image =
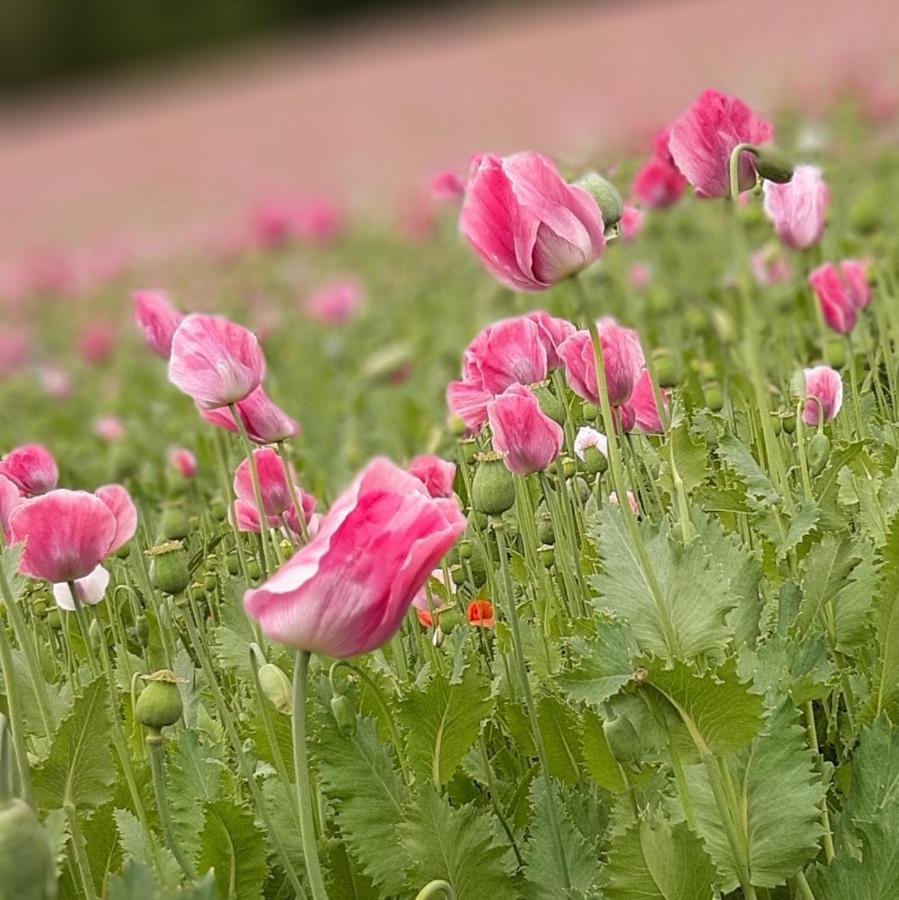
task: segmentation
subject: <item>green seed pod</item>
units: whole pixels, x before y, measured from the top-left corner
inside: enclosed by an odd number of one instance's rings
[[[551,514],[545,506],[538,509],[536,517],[537,523],[537,534],[538,538],[542,544],[550,545],[555,543],[555,537]]]
[[[180,540],[184,539],[188,536],[190,529],[188,518],[186,514],[182,508],[178,506],[167,506],[164,511],[162,516],[160,529],[161,537],[165,540]]]
[[[600,475],[604,473],[608,467],[608,461],[606,456],[596,447],[591,445],[584,449],[584,463],[586,471],[591,474]]]
[[[247,565],[247,572],[251,580],[257,581],[261,578],[262,572],[259,563],[255,560],[250,560]]]
[[[188,557],[179,541],[169,541],[148,550],[147,555],[151,557],[150,576],[153,586],[166,593],[174,595],[180,593],[185,590],[190,582],[190,577],[188,569]]]
[[[464,624],[465,618],[457,604],[441,612],[438,617],[438,624],[443,633],[447,635],[451,633],[457,625]]]
[[[211,572],[209,572],[204,575],[203,582],[203,587],[207,594],[210,594],[214,592],[218,584],[218,580],[215,574]]]
[[[818,475],[823,469],[829,458],[831,448],[831,444],[830,440],[826,434],[820,431],[815,433],[809,441],[808,448],[808,459],[810,472],[814,476]]]
[[[790,412],[782,417],[782,423],[783,431],[787,434],[793,434],[796,427],[796,418],[795,413]]]
[[[482,586],[486,579],[486,563],[483,550],[479,543],[475,542],[471,542],[471,556],[468,562],[468,568],[474,581],[476,587]]]
[[[576,473],[577,469],[576,461],[572,457],[565,456],[562,460],[562,471],[565,478],[569,479],[573,478]]]
[[[20,798],[0,802],[0,897],[4,900],[53,900],[57,895],[57,881],[54,863],[47,835],[32,809]]]
[[[549,388],[549,381],[531,386],[531,390],[537,398],[542,412],[549,418],[559,424],[563,424],[565,420],[565,411],[562,405],[558,399]]]
[[[540,560],[544,567],[548,569],[554,564],[555,559],[553,546],[543,545],[538,550]]]
[[[227,516],[227,505],[220,500],[214,500],[210,506],[210,511],[212,515],[217,521],[221,522],[225,520]]]
[[[470,465],[474,463],[477,455],[477,444],[472,438],[461,442],[461,448],[462,456],[465,462]]]
[[[139,645],[144,648],[148,646],[149,642],[150,632],[149,624],[145,615],[141,614],[135,618],[135,636]]]
[[[239,568],[239,560],[236,553],[232,553],[227,556],[226,561],[226,566],[227,570],[230,575],[237,575]]]
[[[582,415],[585,420],[590,421],[595,421],[600,413],[599,408],[590,402],[585,401],[582,405]]]
[[[62,628],[62,621],[59,609],[57,607],[49,610],[47,617],[47,625],[54,631],[60,632]]]
[[[355,732],[356,726],[356,713],[352,701],[349,696],[344,694],[340,695],[335,695],[331,700],[331,709],[340,732],[345,736],[350,736]]]
[[[652,354],[654,374],[660,387],[670,388],[675,386],[679,380],[679,375],[677,363],[674,354],[667,348],[657,348]]]
[[[755,168],[761,178],[779,184],[789,183],[793,176],[793,164],[782,151],[771,145],[765,145],[755,159]]]
[[[586,502],[592,493],[586,480],[582,477],[579,476],[570,482],[582,502]]]
[[[157,732],[162,728],[172,725],[179,720],[183,712],[183,705],[178,685],[185,680],[176,677],[172,671],[164,669],[141,678],[147,683],[136,701],[135,712],[138,720],[152,732]]]
[[[602,727],[610,750],[613,756],[619,764],[634,771],[639,771],[642,749],[639,736],[630,720],[622,716],[617,716],[603,722]]]
[[[824,351],[825,361],[833,368],[837,370],[842,370],[845,366],[847,361],[846,354],[846,345],[845,340],[841,337],[834,336],[828,338],[825,343]]]
[[[258,676],[262,692],[278,711],[284,714],[290,714],[293,708],[292,693],[292,686],[290,680],[280,667],[272,663],[266,663],[258,669]]]
[[[489,516],[499,515],[512,507],[515,500],[515,490],[514,477],[503,461],[502,455],[497,453],[484,453],[479,455],[479,464],[472,483],[472,502],[475,509]]]
[[[779,414],[772,412],[771,415],[771,421],[775,436],[776,437],[780,435],[782,431],[782,422],[781,417]]]
[[[576,180],[574,184],[588,191],[594,198],[601,211],[604,225],[608,229],[620,221],[624,207],[624,203],[620,193],[611,182],[594,172],[588,172]]]
[[[722,387],[719,382],[710,382],[703,386],[703,391],[706,404],[712,412],[717,412],[723,408],[724,402]]]
[[[472,544],[471,540],[467,538],[464,538],[458,542],[458,548],[459,558],[463,560],[470,560],[472,556]]]
[[[450,574],[453,582],[457,587],[463,584],[465,580],[465,574],[461,565],[455,565],[450,568]]]

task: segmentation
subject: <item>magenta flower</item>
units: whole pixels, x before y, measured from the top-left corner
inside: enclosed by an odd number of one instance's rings
[[[606,317],[598,323],[609,401],[612,406],[621,406],[629,401],[645,365],[645,360],[639,338],[635,331],[622,327],[612,317]],[[598,406],[600,402],[595,352],[589,331],[583,330],[575,333],[562,344],[559,352],[564,362],[568,383],[578,396]]]
[[[308,298],[304,307],[307,315],[311,318],[324,324],[339,324],[349,320],[358,312],[363,302],[363,290],[359,282],[353,279],[344,279],[327,285]]]
[[[266,515],[277,517],[293,508],[290,490],[284,468],[284,463],[276,451],[267,447],[252,450],[258,474],[263,505]],[[255,505],[255,497],[249,460],[244,460],[236,469],[233,487],[237,499]],[[302,495],[301,503],[305,508],[309,503],[309,516],[315,509],[315,500],[309,495],[304,495],[302,491],[298,491],[298,496]],[[298,484],[298,477],[291,464],[291,469],[294,485]]]
[[[259,386],[246,397],[235,404],[238,412],[250,439],[256,444],[269,444],[286,440],[300,433],[300,425],[268,397],[263,387]],[[236,433],[239,429],[229,407],[210,409],[198,407],[201,414],[206,421]]]
[[[440,201],[456,200],[462,198],[465,192],[465,184],[464,180],[451,170],[439,171],[433,176],[431,184],[431,189],[433,197]]]
[[[26,542],[19,569],[22,573],[54,583],[76,581],[91,574],[104,559],[125,544],[133,535],[136,528],[136,509],[124,489],[117,485],[109,485],[92,494],[82,491],[58,489],[33,499],[24,501],[15,508],[8,523],[12,543]]]
[[[197,461],[195,455],[188,449],[181,447],[170,447],[167,453],[167,459],[170,465],[175,469],[180,472],[185,479],[191,479],[195,477],[197,470]]]
[[[241,401],[259,386],[265,373],[265,360],[256,338],[250,331],[222,317],[192,314],[181,323],[174,334],[169,369],[169,380],[184,393],[189,395],[203,408],[210,409]]]
[[[687,181],[683,175],[674,165],[670,165],[657,158],[652,158],[637,171],[632,184],[632,192],[635,199],[648,209],[661,209],[674,205],[684,193]]]
[[[431,572],[467,526],[455,500],[430,497],[423,483],[382,457],[372,461],[338,499],[323,520],[316,536],[260,587],[245,593],[244,604],[247,613],[260,621],[264,633],[273,640],[334,657],[356,656],[379,647],[399,628],[406,612]]]
[[[643,229],[645,222],[645,215],[642,210],[630,204],[626,204],[623,209],[622,215],[619,224],[622,240],[626,241],[630,241],[637,237]]]
[[[116,347],[117,335],[115,331],[108,323],[100,321],[93,321],[85,326],[80,333],[78,345],[80,354],[83,360],[92,365],[98,365],[106,361],[113,353]]]
[[[822,414],[825,423],[833,420],[839,412],[842,405],[843,386],[840,374],[829,366],[820,365],[815,367],[804,370],[806,400],[803,410],[803,422],[809,426],[818,426]]]
[[[543,310],[537,310],[527,314],[526,318],[535,322],[538,326],[540,339],[546,351],[547,361],[547,369],[552,370],[561,368],[563,363],[558,353],[558,348],[565,339],[574,334],[577,329],[572,323],[565,319],[553,316]]]
[[[514,474],[523,475],[545,470],[559,455],[565,435],[560,426],[542,412],[538,399],[527,387],[514,383],[503,393],[494,399],[488,406],[488,416],[493,436],[492,441],[494,450],[504,455],[505,466]]]
[[[24,496],[31,497],[47,493],[56,487],[59,476],[57,464],[49,450],[38,444],[26,444],[14,449],[0,460],[0,473],[12,482]]]
[[[664,428],[660,411],[657,405],[649,370],[645,370],[638,381],[627,405],[634,413],[634,428],[643,433],[660,434],[664,432]],[[667,409],[668,404],[665,392],[661,391],[662,400]]]
[[[0,531],[3,535],[5,540],[9,541],[9,520],[13,511],[18,505],[22,499],[19,490],[15,484],[7,478],[0,474]]]
[[[829,262],[821,265],[810,273],[809,282],[816,295],[826,322],[831,329],[843,334],[848,334],[855,326],[859,309],[865,308],[870,301],[870,287],[868,283],[866,265],[862,262],[854,260],[845,260],[836,265]]]
[[[605,244],[602,214],[595,200],[585,189],[565,182],[551,161],[537,153],[525,152],[502,158],[488,154],[474,158],[460,218],[460,228],[489,270],[500,282],[514,289],[529,291],[543,290],[594,262],[602,254]]]
[[[781,184],[765,180],[764,185],[764,210],[773,223],[779,238],[791,249],[802,250],[817,244],[823,236],[830,193],[819,168],[809,165],[800,165],[795,168],[791,181]]]
[[[423,483],[432,497],[452,498],[453,494],[453,486],[457,466],[453,463],[431,454],[417,456],[412,459],[407,467],[407,471]]]
[[[175,331],[184,319],[183,313],[173,307],[166,292],[159,290],[136,290],[132,295],[137,323],[142,330],[148,346],[164,359],[169,359],[171,355],[172,342]]]
[[[770,123],[756,115],[748,106],[738,99],[714,90],[706,90],[682,117],[673,124],[669,140],[669,148],[675,164],[700,195],[707,197],[728,197],[730,193],[729,168],[731,153],[741,143],[760,144],[772,139],[774,130]],[[738,184],[741,191],[749,190],[756,182],[756,173],[752,154],[742,153],[738,169]]]

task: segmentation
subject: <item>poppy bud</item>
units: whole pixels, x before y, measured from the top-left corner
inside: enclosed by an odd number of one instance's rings
[[[259,668],[257,674],[262,692],[278,711],[284,714],[291,714],[293,707],[291,682],[281,668],[272,663],[266,663]]]
[[[554,564],[554,549],[552,546],[544,545],[538,549],[540,560],[544,567],[548,569]]]
[[[837,370],[844,368],[846,364],[846,347],[845,342],[841,336],[835,336],[827,339],[825,343],[824,352],[825,360],[828,365]]]
[[[555,538],[553,525],[551,515],[547,509],[544,507],[537,511],[537,535],[542,544],[550,545],[555,543]]]
[[[180,542],[176,541],[169,541],[148,550],[147,555],[151,556],[150,576],[153,586],[166,593],[174,595],[183,592],[191,581],[188,569],[188,560]]]
[[[53,608],[48,612],[47,623],[52,630],[59,632],[62,628],[62,622],[59,609],[57,608]]]
[[[706,404],[712,412],[717,412],[723,408],[724,402],[722,389],[719,382],[711,382],[702,387]]]
[[[153,733],[158,733],[160,729],[174,724],[179,720],[183,712],[183,704],[178,686],[183,680],[176,677],[172,671],[164,669],[142,677],[146,684],[136,702],[135,711],[138,720]]]
[[[600,413],[599,408],[589,401],[584,401],[582,405],[582,415],[585,420],[590,421],[595,421]]]
[[[566,479],[571,479],[576,473],[576,463],[574,459],[566,456],[562,460],[562,470]]]
[[[135,620],[135,636],[140,646],[146,648],[149,643],[150,632],[148,620],[145,615],[139,614]]]
[[[236,553],[232,553],[227,556],[226,561],[226,566],[227,570],[230,575],[236,575],[239,570],[239,561]]]
[[[471,559],[472,555],[472,543],[469,539],[465,538],[460,540],[458,546],[458,550],[460,559],[465,560]]]
[[[189,523],[187,515],[180,506],[166,506],[162,516],[160,529],[161,537],[165,540],[180,540],[186,538],[189,533]]]
[[[439,613],[438,623],[440,628],[444,634],[450,634],[456,626],[462,624],[465,620],[463,615],[458,606],[453,606]]]
[[[203,581],[204,590],[208,593],[213,593],[215,590],[218,582],[214,573],[210,572],[205,574]]]
[[[488,452],[479,455],[479,464],[472,483],[472,503],[476,510],[487,515],[499,515],[511,508],[515,500],[515,492],[514,477],[505,465],[501,454]]]
[[[669,388],[676,386],[679,380],[676,361],[672,352],[666,348],[657,348],[653,353],[653,368],[656,379],[660,387]]]
[[[783,431],[787,434],[793,434],[796,426],[796,418],[795,413],[790,412],[783,416],[782,423]]]
[[[433,646],[439,648],[443,643],[445,639],[445,635],[439,625],[434,630],[432,640]]]
[[[115,551],[113,555],[119,559],[127,559],[130,555],[131,549],[130,542],[126,542]]]
[[[641,751],[642,750],[639,736],[630,720],[622,716],[617,716],[603,722],[602,727],[610,750],[613,756],[619,764],[634,771],[638,771],[640,767]]]
[[[217,521],[221,522],[225,520],[227,516],[227,506],[220,500],[214,500],[210,506],[210,510],[213,516]]]
[[[356,713],[351,699],[346,694],[341,695],[335,695],[331,700],[331,709],[340,732],[345,736],[350,736],[355,732],[356,726]]]
[[[771,419],[775,437],[777,437],[781,434],[782,428],[782,420],[780,415],[772,412],[771,415]]]
[[[577,179],[574,184],[588,191],[594,198],[601,211],[604,227],[608,229],[619,222],[624,210],[624,202],[617,188],[605,178],[594,172],[589,172]]]
[[[789,183],[793,176],[793,163],[777,148],[769,144],[761,148],[755,158],[755,167],[758,174],[763,179],[779,184]]]
[[[813,435],[808,444],[808,458],[811,475],[816,476],[821,472],[826,464],[830,455],[831,443],[827,435],[819,431]]]
[[[32,809],[21,799],[0,800],[0,895],[17,900],[48,900],[57,896],[55,867],[47,835]]]
[[[450,568],[450,574],[453,582],[457,587],[463,584],[465,580],[465,573],[460,565],[455,565]]]
[[[247,565],[247,573],[252,581],[258,581],[261,577],[261,568],[257,560],[250,560]]]
[[[477,543],[471,542],[471,556],[468,567],[475,584],[475,586],[480,586],[486,579],[486,565],[483,548]]]

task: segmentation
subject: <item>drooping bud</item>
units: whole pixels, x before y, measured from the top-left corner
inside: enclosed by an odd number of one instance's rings
[[[624,202],[619,192],[611,182],[594,172],[588,172],[576,180],[574,184],[586,190],[594,197],[601,212],[604,225],[607,229],[617,224],[620,220],[624,210]]]
[[[758,174],[761,178],[778,184],[788,183],[793,177],[793,164],[782,151],[770,144],[766,144],[758,150],[755,159],[755,167]]]
[[[160,530],[162,538],[169,541],[185,539],[188,535],[190,530],[188,517],[181,506],[170,505],[165,508],[162,517]]]
[[[0,897],[18,900],[53,900],[57,895],[57,881],[54,863],[47,835],[34,812],[25,802],[19,799],[0,801]]]
[[[352,701],[349,696],[343,694],[337,695],[331,698],[331,709],[340,732],[345,736],[350,736],[355,732],[356,726],[356,714]]]
[[[793,434],[796,427],[796,415],[792,411],[783,416],[782,423],[784,432],[788,434]]]
[[[168,541],[145,552],[151,557],[150,576],[153,586],[166,593],[174,595],[180,593],[185,590],[190,582],[190,578],[187,555],[179,541]]]
[[[654,374],[660,387],[669,388],[676,386],[679,380],[679,374],[677,364],[674,355],[670,349],[666,348],[657,348],[652,354]]]
[[[279,712],[288,715],[293,711],[292,688],[290,680],[280,667],[272,663],[266,663],[259,668],[257,673],[261,689],[264,695]]]
[[[843,369],[846,364],[846,343],[842,336],[832,336],[827,339],[825,343],[824,352],[825,360],[828,365],[837,370]]]
[[[478,455],[479,464],[472,481],[472,503],[475,509],[487,515],[499,515],[511,508],[515,500],[515,490],[514,477],[504,464],[502,453],[487,452]]]
[[[622,716],[616,716],[603,722],[602,726],[605,737],[612,755],[620,765],[633,771],[638,771],[640,767],[641,751],[641,744],[639,736],[630,720]]]
[[[808,458],[810,471],[813,476],[817,476],[824,468],[829,458],[831,447],[831,442],[828,436],[824,432],[818,431],[811,438],[808,445]]]
[[[163,728],[174,724],[179,720],[183,712],[183,704],[178,684],[185,681],[176,676],[171,670],[164,669],[156,672],[151,675],[141,676],[146,685],[136,701],[135,713],[139,721],[153,733],[157,734]]]

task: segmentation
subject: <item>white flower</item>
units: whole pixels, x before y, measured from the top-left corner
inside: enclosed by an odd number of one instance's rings
[[[605,456],[608,457],[607,443],[607,439],[605,435],[590,426],[583,426],[579,430],[575,438],[574,445],[574,450],[577,457],[583,461],[585,457],[585,452],[588,447],[594,447]]]
[[[79,599],[82,605],[95,605],[103,599],[110,580],[110,574],[102,565],[98,565],[91,573],[75,582],[75,588]],[[53,593],[57,604],[60,608],[71,612],[75,610],[74,599],[67,583],[55,583],[53,587]]]

